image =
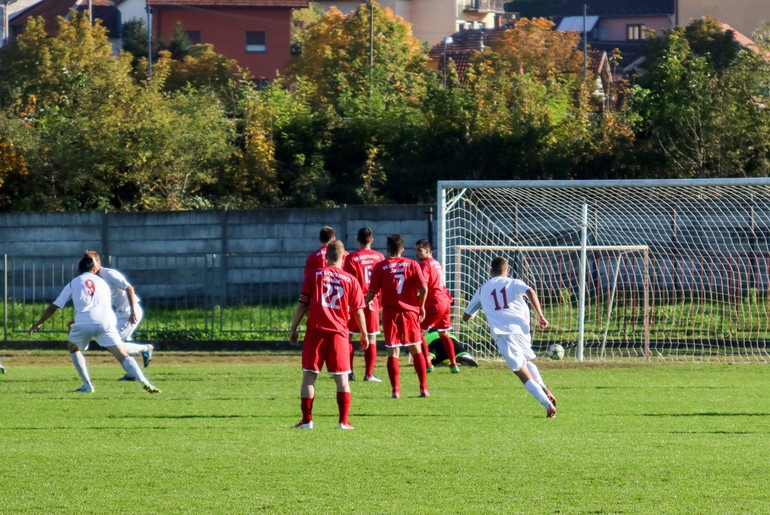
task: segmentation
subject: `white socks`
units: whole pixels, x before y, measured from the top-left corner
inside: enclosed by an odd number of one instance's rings
[[[546,386],[542,378],[538,368],[533,362],[527,361],[526,365],[533,379],[543,387],[547,387]]]
[[[127,353],[132,356],[149,350],[147,344],[138,344],[134,342],[130,342],[126,341],[128,342],[123,342],[123,346]]]
[[[87,363],[84,356],[81,351],[77,351],[71,354],[71,358],[73,363],[85,386],[92,386],[87,366]]]
[[[538,402],[540,402],[548,411],[554,407],[544,392],[542,388],[534,379],[530,379],[524,386]]]
[[[130,355],[121,364],[125,371],[131,376],[136,378],[143,384],[149,382],[142,372],[137,363]]]

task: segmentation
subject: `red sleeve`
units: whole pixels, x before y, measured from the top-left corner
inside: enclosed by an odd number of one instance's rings
[[[416,271],[416,275],[418,276],[418,288],[423,287],[421,286],[427,285],[427,282],[426,277],[422,270],[421,265],[420,267],[419,262],[417,267],[415,267]]]
[[[359,309],[365,309],[365,302],[362,290],[357,280],[353,280],[353,287],[351,291],[350,300],[350,316],[352,317],[354,312]]]
[[[314,291],[315,287],[315,274],[306,274],[303,283],[301,294],[299,298],[298,302],[306,305],[310,305],[310,300]]]
[[[343,271],[347,272],[355,277],[356,275],[355,270],[352,263],[351,254],[346,254],[343,265]]]
[[[382,268],[379,263],[372,269],[371,279],[369,286],[369,291],[374,293],[378,293],[381,288],[381,278]]]

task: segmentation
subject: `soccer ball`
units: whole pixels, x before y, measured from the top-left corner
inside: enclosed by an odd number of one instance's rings
[[[563,358],[565,352],[563,347],[559,344],[552,344],[547,348],[547,353],[548,357],[554,360],[559,360]]]

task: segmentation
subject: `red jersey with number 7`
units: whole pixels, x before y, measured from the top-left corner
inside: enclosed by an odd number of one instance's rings
[[[352,314],[358,309],[363,309],[365,305],[364,297],[360,286],[356,278],[337,267],[323,267],[306,274],[299,302],[309,306],[309,312],[306,326],[307,330],[321,330],[348,335],[348,322]]]
[[[373,268],[369,291],[375,293],[382,292],[382,305],[385,311],[394,311],[399,312],[408,311],[419,313],[420,307],[417,290],[426,284],[420,265],[416,261],[401,257],[390,257],[379,263]]]

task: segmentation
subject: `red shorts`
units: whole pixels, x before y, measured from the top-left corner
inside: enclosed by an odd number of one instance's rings
[[[334,332],[319,330],[308,330],[304,337],[302,353],[302,367],[304,371],[320,373],[325,363],[328,373],[337,375],[351,373],[349,350],[349,342],[347,336]]]
[[[452,326],[450,317],[451,311],[451,303],[445,303],[443,304],[426,305],[425,308],[426,315],[424,319],[421,323],[421,329],[424,331],[434,328],[438,330],[451,330]]]
[[[364,316],[366,323],[367,333],[370,335],[375,335],[380,333],[380,310],[377,304],[375,304],[376,310],[372,311],[367,307],[363,309]],[[348,329],[351,334],[360,334],[360,329],[356,318],[354,314],[351,318],[348,325]]]
[[[399,312],[391,313],[383,312],[383,326],[385,338],[385,347],[391,347],[417,345],[421,345],[422,339],[418,314],[413,312]]]

